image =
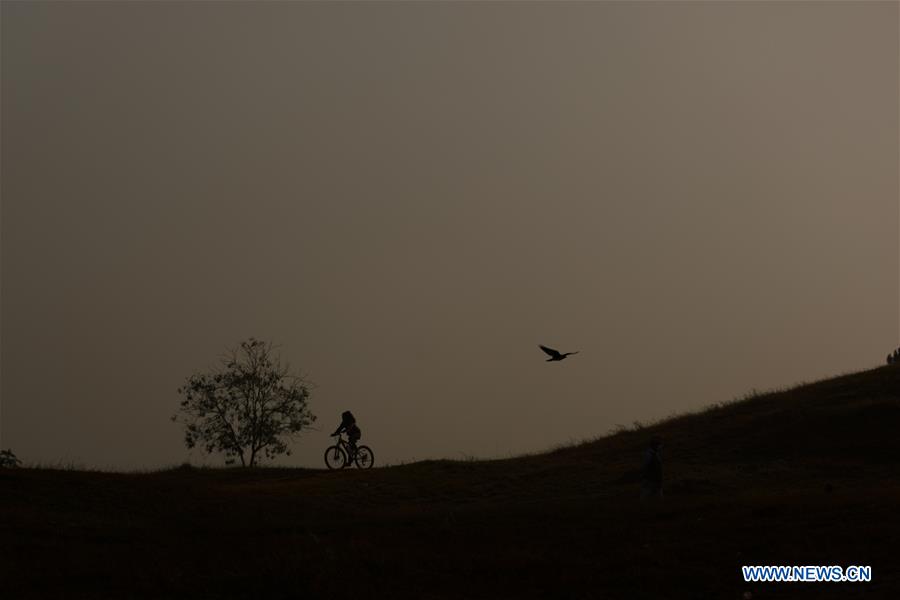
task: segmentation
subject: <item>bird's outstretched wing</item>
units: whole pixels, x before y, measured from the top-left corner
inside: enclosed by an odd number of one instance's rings
[[[559,352],[558,351],[543,345],[539,345],[540,348],[546,353],[550,356],[556,358],[561,356]]]

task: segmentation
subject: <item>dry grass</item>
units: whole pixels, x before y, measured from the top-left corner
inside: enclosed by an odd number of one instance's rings
[[[363,472],[265,468],[249,470],[177,468],[158,472],[124,474],[55,469],[0,470],[0,576],[4,598],[321,598],[338,595],[359,598],[740,598],[748,590],[756,598],[892,598],[900,589],[896,542],[900,536],[900,482],[895,464],[900,453],[900,368],[882,368],[739,400],[542,454],[492,461],[428,461]],[[744,584],[739,573],[742,564],[872,564],[874,581],[869,584]],[[636,468],[649,436],[664,436],[667,497],[661,504],[638,504]]]

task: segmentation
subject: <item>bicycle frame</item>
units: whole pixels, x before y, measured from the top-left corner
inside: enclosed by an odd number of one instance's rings
[[[331,436],[336,438],[333,446],[329,447],[326,451],[325,458],[326,465],[331,469],[339,468],[332,459],[337,459],[337,452],[343,453],[344,458],[344,463],[341,468],[351,466],[355,463],[357,467],[364,469],[371,468],[374,463],[374,454],[369,446],[354,446],[343,436],[343,432]],[[362,464],[356,461],[362,456]]]
[[[355,457],[355,449],[344,436],[343,432],[337,435],[335,444],[341,448],[346,454],[348,458],[348,461],[352,462]]]

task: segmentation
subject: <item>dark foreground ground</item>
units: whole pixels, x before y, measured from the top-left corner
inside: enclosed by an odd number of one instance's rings
[[[23,469],[0,471],[0,597],[9,598],[376,598],[742,599],[793,598],[900,598],[900,367],[887,367],[754,398],[543,455],[488,462],[431,461],[365,472],[270,469],[240,470],[177,469],[147,475]],[[743,583],[740,566],[755,564],[818,565],[872,565],[872,583]],[[650,434],[665,436],[667,495],[662,503],[639,505],[634,469]]]

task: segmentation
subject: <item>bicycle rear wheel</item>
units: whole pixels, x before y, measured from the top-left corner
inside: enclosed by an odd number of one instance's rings
[[[337,445],[335,445],[326,449],[324,457],[326,465],[330,470],[341,469],[345,467],[348,462],[348,458],[344,450]]]
[[[355,462],[358,468],[363,469],[368,469],[372,467],[374,463],[374,452],[367,446],[358,446],[355,458]]]

